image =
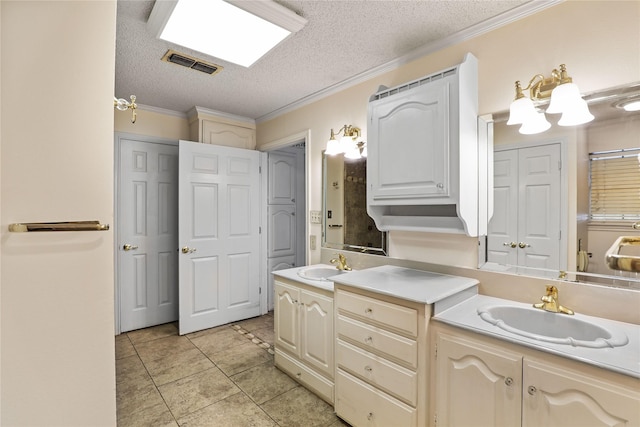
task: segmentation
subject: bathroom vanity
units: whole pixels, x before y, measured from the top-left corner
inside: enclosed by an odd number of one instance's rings
[[[529,426],[640,425],[640,326],[582,315],[578,313],[572,316],[535,309],[530,305],[478,294],[478,280],[387,265],[341,274],[330,266],[297,268],[275,272],[276,282],[275,329],[276,365],[334,406],[338,416],[354,426],[449,426],[488,425]],[[566,327],[574,338],[564,338]],[[300,274],[309,268],[309,275]]]

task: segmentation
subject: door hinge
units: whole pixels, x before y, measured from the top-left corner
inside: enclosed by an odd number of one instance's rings
[[[259,174],[263,173],[262,172],[262,168],[263,167],[259,166]]]
[[[263,227],[259,226],[259,234],[262,234],[262,228]]]
[[[259,288],[259,294],[263,293],[262,292],[262,288],[260,286]]]
[[[435,347],[434,356],[435,360],[437,360],[438,350],[438,346],[436,343]]]
[[[562,160],[559,160],[558,163],[558,170],[562,170]]]

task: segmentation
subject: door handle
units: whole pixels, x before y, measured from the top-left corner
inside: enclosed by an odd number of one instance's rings
[[[521,242],[518,244],[519,248],[523,249],[531,246],[532,245],[522,242]]]
[[[185,246],[181,248],[181,252],[184,254],[189,254],[194,252],[198,249],[194,248],[190,248],[187,246]]]
[[[512,248],[516,248],[517,244],[516,242],[505,242],[504,241],[503,246],[511,247]]]
[[[138,245],[124,244],[122,249],[125,251],[137,250],[138,249]]]

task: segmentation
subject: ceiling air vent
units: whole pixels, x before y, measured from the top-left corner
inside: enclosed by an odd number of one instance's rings
[[[199,71],[212,75],[216,74],[222,71],[223,67],[215,64],[205,62],[198,59],[172,50],[168,50],[163,57],[162,60],[176,64]]]

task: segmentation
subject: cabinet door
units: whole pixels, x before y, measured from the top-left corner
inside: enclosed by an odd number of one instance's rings
[[[334,350],[333,341],[334,337],[333,318],[333,301],[331,298],[303,290],[300,292],[301,310],[301,358],[319,370],[333,378],[334,360]]]
[[[368,146],[368,179],[372,195],[373,201],[392,200],[410,200],[423,198],[448,196],[450,191],[449,172],[450,163],[449,140],[449,115],[450,81],[444,80],[409,90],[404,94],[396,95],[369,103],[370,126],[368,132],[370,142]]]
[[[436,409],[438,426],[519,426],[521,421],[521,387],[522,355],[487,346],[478,342],[439,333],[437,341],[437,384]]]
[[[208,120],[202,120],[202,142],[204,143],[248,149],[255,150],[255,131],[254,129]]]
[[[276,281],[275,284],[275,296],[274,319],[275,345],[280,348],[288,351],[297,356],[299,352],[300,345],[299,340],[299,296],[300,292],[298,288]]]
[[[562,368],[531,360],[525,360],[524,365],[523,380],[524,388],[522,426],[566,427],[603,426],[640,426],[640,388],[627,389],[608,382]]]

